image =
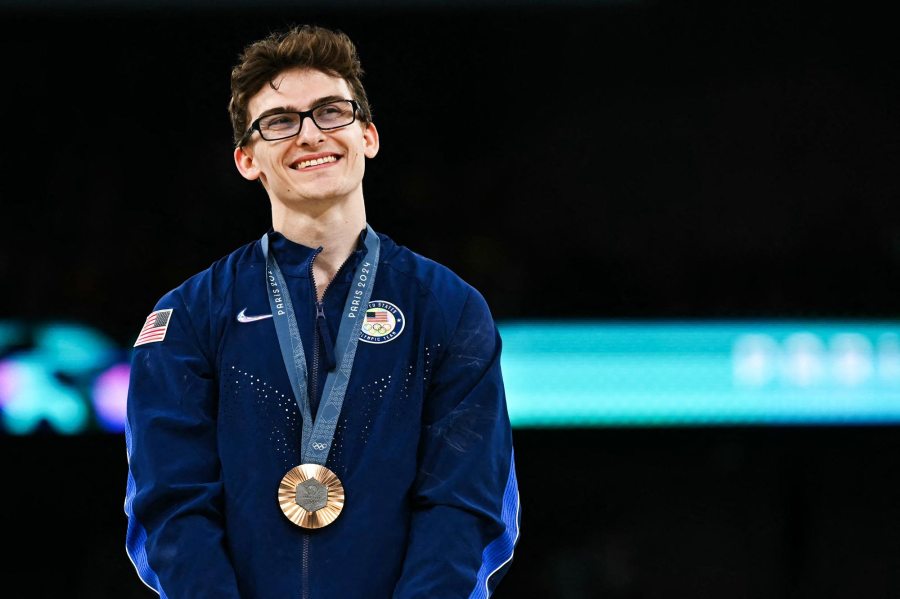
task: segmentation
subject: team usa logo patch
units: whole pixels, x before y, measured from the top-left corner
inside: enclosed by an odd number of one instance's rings
[[[173,309],[165,309],[152,312],[147,318],[144,325],[137,338],[134,347],[150,343],[159,342],[164,340],[171,317]]]
[[[361,327],[360,340],[369,343],[379,344],[389,342],[401,334],[405,326],[405,318],[401,310],[392,303],[379,300],[371,300],[368,305]]]

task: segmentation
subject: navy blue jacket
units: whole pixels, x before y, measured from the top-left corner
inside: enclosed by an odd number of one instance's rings
[[[345,485],[346,502],[339,519],[325,528],[309,531],[295,526],[282,514],[276,498],[281,477],[300,462],[302,419],[292,392],[271,318],[239,323],[236,315],[269,315],[264,259],[258,241],[244,246],[165,295],[154,309],[172,309],[163,340],[137,346],[133,355],[126,434],[129,468],[125,508],[128,516],[127,550],[142,580],[162,596],[175,599],[224,598],[487,598],[509,565],[519,530],[519,505],[510,429],[500,368],[500,340],[484,298],[450,270],[380,236],[382,248],[371,306],[389,307],[399,333],[360,341],[345,402],[327,463]],[[361,243],[324,293],[324,322],[318,321],[311,273],[316,251],[270,232],[270,244],[288,283],[308,361],[311,404],[316,408],[333,356],[331,348],[356,264],[363,254]]]

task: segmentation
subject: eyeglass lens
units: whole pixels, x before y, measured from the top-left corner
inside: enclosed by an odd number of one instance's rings
[[[267,116],[259,120],[259,129],[263,138],[270,141],[298,135],[302,125],[301,115],[295,112],[286,112]],[[338,101],[315,107],[312,112],[312,118],[317,127],[323,130],[336,128],[348,125],[354,121],[354,113],[353,104],[349,101]]]

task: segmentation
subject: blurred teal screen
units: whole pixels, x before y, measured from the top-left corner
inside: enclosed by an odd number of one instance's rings
[[[900,423],[900,323],[863,321],[619,322],[536,321],[499,323],[503,345],[502,362],[510,417],[515,427],[546,427],[871,424]],[[119,346],[95,328],[79,323],[30,324],[0,320],[0,431],[23,436],[41,431],[62,434],[123,431],[128,383],[130,348]]]

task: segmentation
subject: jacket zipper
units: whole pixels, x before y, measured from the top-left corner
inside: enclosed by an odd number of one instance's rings
[[[302,562],[302,569],[301,573],[302,579],[302,599],[309,599],[309,547],[310,539],[309,534],[304,532],[303,537]],[[311,380],[310,413],[316,400],[318,373],[318,340],[319,336],[317,331],[317,327],[314,327],[314,338]],[[313,272],[313,264],[316,258],[323,249],[320,245],[311,258],[309,264],[309,278],[311,283],[317,310],[317,314],[316,318],[318,322],[318,295],[316,283]]]
[[[332,284],[342,272],[352,257],[353,253],[343,262],[323,291],[322,300],[319,302],[317,286],[313,272],[313,263],[323,248],[319,247],[313,255],[309,264],[309,277],[312,285],[314,296],[314,303],[316,310],[316,320],[314,326],[314,336],[313,357],[311,379],[311,386],[310,405],[318,405],[319,351],[319,343],[321,338],[328,362],[328,371],[333,370],[336,366],[334,354],[334,344],[327,323],[324,306],[324,300]]]
[[[353,253],[343,262],[323,291],[322,300],[318,300],[318,292],[313,270],[313,265],[316,258],[323,249],[319,246],[309,261],[309,278],[311,282],[316,310],[316,320],[314,328],[314,339],[312,369],[310,380],[311,384],[310,405],[312,411],[312,405],[317,405],[319,365],[319,340],[321,336],[329,362],[330,369],[335,367],[333,353],[334,349],[328,329],[324,308],[324,299],[333,282],[343,270],[345,266],[353,255]],[[310,537],[309,533],[303,533],[302,567],[302,599],[309,599],[309,553]]]
[[[324,320],[324,311],[320,306],[318,299],[317,285],[314,277],[313,266],[315,260],[324,248],[320,246],[315,252],[311,258],[309,264],[309,278],[311,283],[314,296],[314,301],[316,309],[316,321],[313,332],[314,340],[311,378],[310,411],[312,411],[312,405],[315,405],[317,401],[318,385],[319,355],[319,340],[318,323],[320,312]]]
[[[309,571],[308,567],[309,557],[309,547],[310,535],[307,533],[303,533],[303,543],[302,560],[303,564],[302,577],[302,599],[309,599]]]
[[[321,248],[314,255],[310,262],[310,278],[315,296],[316,318],[314,337],[314,347],[313,370],[311,378],[313,393],[310,401],[316,401],[318,392],[319,350],[319,340],[321,339],[327,362],[327,369],[330,371],[337,367],[334,351],[334,343],[327,322],[324,306],[324,300],[333,283],[343,271],[353,255],[348,256],[338,269],[323,291],[321,302],[318,298],[317,286],[313,273],[313,263]]]

